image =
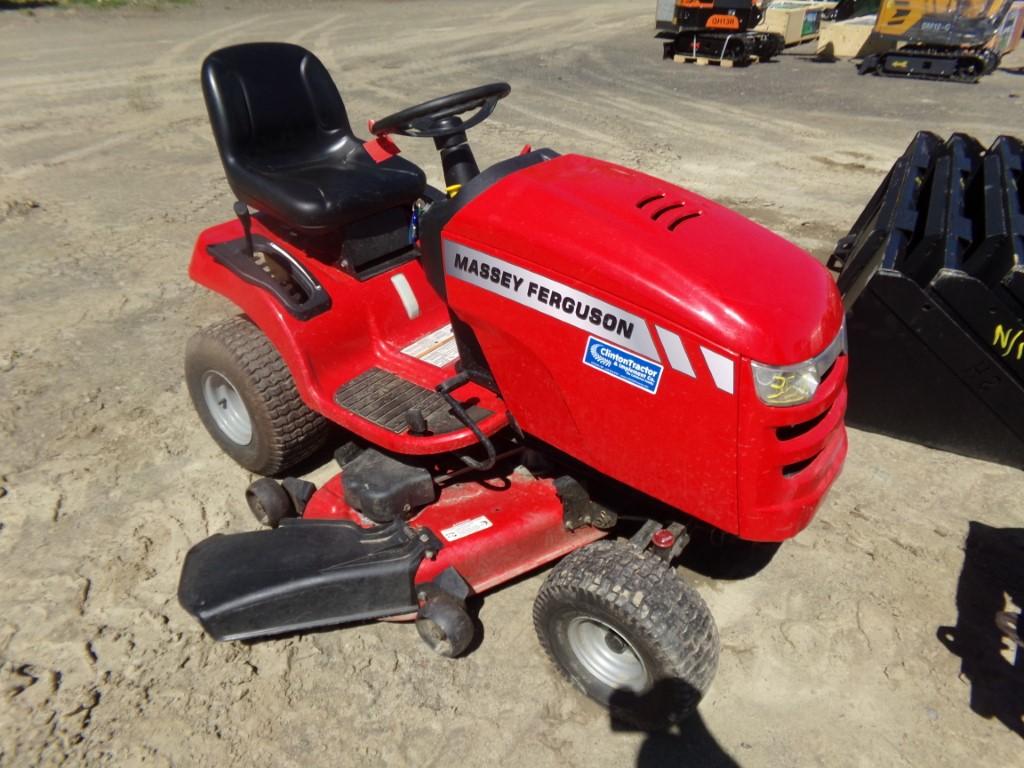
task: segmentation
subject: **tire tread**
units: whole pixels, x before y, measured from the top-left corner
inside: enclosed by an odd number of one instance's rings
[[[538,593],[533,612],[534,622],[541,645],[562,675],[579,687],[578,683],[561,664],[544,629],[546,615],[560,606],[594,602],[612,611],[631,632],[645,639],[658,657],[659,676],[684,682],[671,688],[672,700],[664,713],[666,722],[678,722],[691,713],[709,687],[717,669],[720,638],[712,615],[697,591],[687,583],[665,562],[649,552],[641,551],[625,540],[603,540],[585,547],[564,558],[549,575]],[[666,723],[641,722],[636,712],[610,706],[614,714],[642,725],[662,725]]]
[[[260,474],[275,475],[305,459],[323,445],[329,431],[329,423],[324,417],[310,409],[301,399],[289,369],[276,349],[262,331],[245,316],[235,316],[215,323],[199,330],[193,339],[204,336],[232,356],[252,385],[253,392],[264,409],[270,423],[268,452],[261,466],[249,469]]]

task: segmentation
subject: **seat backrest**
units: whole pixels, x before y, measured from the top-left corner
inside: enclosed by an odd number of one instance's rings
[[[219,49],[207,56],[202,67],[202,87],[215,139],[226,170],[230,178],[233,166],[255,160],[269,160],[295,154],[306,156],[328,151],[353,135],[342,99],[328,72],[315,55],[300,46],[284,43],[249,43]]]

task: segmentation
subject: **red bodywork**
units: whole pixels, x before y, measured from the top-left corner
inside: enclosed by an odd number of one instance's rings
[[[294,318],[267,290],[257,289],[215,261],[207,250],[207,246],[243,237],[242,226],[235,220],[204,231],[196,243],[189,270],[190,278],[231,300],[262,329],[283,357],[307,406],[386,450],[407,454],[440,454],[475,443],[477,438],[467,429],[428,437],[413,437],[389,431],[337,405],[333,398],[339,387],[375,365],[430,389],[455,373],[453,364],[441,369],[402,352],[407,345],[450,322],[446,308],[426,282],[420,262],[410,261],[388,272],[362,282],[296,248],[253,219],[253,235],[261,235],[281,246],[319,281],[332,299],[331,309],[304,322]],[[508,425],[500,397],[471,383],[458,392],[462,398],[475,397],[494,414],[479,425],[490,435]],[[410,318],[392,279],[405,278],[419,305],[419,317]]]
[[[840,297],[827,271],[800,249],[730,210],[656,178],[597,160],[569,154],[516,171],[476,195],[453,216],[442,232],[445,260],[474,258],[563,286],[635,319],[628,339],[599,325],[584,329],[526,299],[527,277],[516,300],[450,269],[445,281],[448,306],[474,330],[502,396],[472,384],[458,391],[460,398],[475,397],[494,413],[481,425],[488,435],[504,428],[509,411],[524,431],[609,476],[723,530],[749,540],[782,541],[805,528],[845,458],[846,356],[841,356],[811,402],[787,409],[763,404],[754,391],[750,360],[771,365],[797,364],[818,355],[838,335],[844,315]],[[240,226],[230,222],[202,234],[189,271],[193,279],[230,298],[258,324],[282,353],[308,406],[386,450],[409,454],[440,454],[475,442],[469,430],[426,438],[389,432],[336,405],[332,397],[340,386],[375,365],[431,388],[455,372],[453,364],[442,370],[400,352],[407,344],[448,323],[448,308],[427,282],[416,260],[362,282],[297,250],[254,222],[254,231],[279,243],[321,281],[332,300],[332,309],[303,323],[288,315],[271,295],[242,281],[210,258],[205,246],[242,236]],[[563,542],[548,538],[558,503],[548,483],[517,483],[509,491],[469,499],[475,485],[459,486],[419,516],[436,532],[447,523],[446,504],[465,519],[476,505],[515,509],[514,520],[449,546],[420,570],[430,572],[472,545],[486,549],[488,559],[507,551],[509,564],[550,560],[586,542],[578,531]],[[590,343],[633,344],[632,354],[664,368],[652,392],[582,363]],[[308,515],[339,516],[334,480],[313,499]],[[467,565],[472,556],[458,555],[459,570],[474,588],[495,583],[496,576]],[[415,295],[420,315],[411,319],[391,278],[402,275]],[[551,513],[542,525],[530,510],[549,508]],[[536,522],[538,535],[547,545],[529,538]],[[501,536],[501,548],[483,543]]]
[[[810,403],[788,409],[764,405],[754,393],[750,360],[775,365],[800,363],[817,355],[838,335],[843,319],[842,300],[827,270],[800,249],[740,215],[685,190],[639,172],[580,156],[566,156],[519,171],[488,189],[454,217],[443,232],[449,249],[462,245],[548,277],[644,319],[656,348],[646,357],[665,366],[656,395],[581,364],[588,332],[453,276],[447,278],[448,301],[454,311],[474,329],[508,406],[522,428],[601,472],[733,534],[749,540],[781,541],[804,528],[842,465],[847,448],[844,426],[846,357],[841,358]],[[679,336],[694,376],[673,369],[657,327]],[[732,393],[717,385],[704,350],[732,361]],[[776,428],[806,425],[824,414],[823,419],[792,440],[780,440]],[[783,469],[811,459],[810,464],[786,478]]]

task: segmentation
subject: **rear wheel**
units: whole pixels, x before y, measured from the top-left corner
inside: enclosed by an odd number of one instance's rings
[[[561,672],[582,692],[610,709],[615,716],[646,728],[661,728],[684,719],[695,710],[717,670],[719,643],[717,628],[706,605],[697,592],[661,559],[624,541],[600,541],[569,555],[552,571],[539,592],[534,608],[534,623],[542,646]]]
[[[259,329],[245,317],[235,317],[201,329],[187,343],[185,365],[186,381],[193,404],[207,430],[225,452],[246,469],[259,474],[271,475],[279,473],[307,457],[324,444],[329,423],[302,402],[288,369],[275,348]]]

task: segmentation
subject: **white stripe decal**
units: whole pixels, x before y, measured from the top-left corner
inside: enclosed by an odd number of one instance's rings
[[[659,326],[655,327],[672,368],[690,377],[696,376],[682,341],[678,335]]]
[[[646,321],[640,317],[561,283],[493,256],[445,239],[443,246],[445,274],[501,296],[624,347],[657,362],[660,358]]]
[[[398,274],[391,277],[391,281],[399,296],[409,319],[412,320],[420,316],[420,308],[416,296],[404,274]]]
[[[721,390],[731,394],[734,394],[734,362],[729,358],[702,346],[701,351],[705,361],[711,373],[716,386]]]

